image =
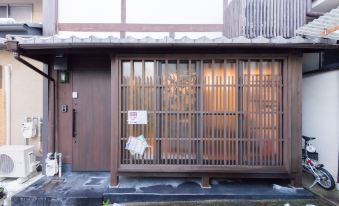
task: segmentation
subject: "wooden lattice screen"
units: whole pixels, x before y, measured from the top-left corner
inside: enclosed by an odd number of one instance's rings
[[[147,165],[168,165],[249,166],[283,166],[283,160],[284,142],[282,129],[283,115],[282,95],[283,91],[282,70],[284,61],[280,59],[216,59],[194,60],[160,59],[145,59],[133,58],[120,60],[120,69],[121,73],[120,84],[120,165],[131,165],[143,167]],[[143,134],[151,147],[146,150],[143,156],[133,156],[125,148],[126,142],[129,136],[137,136]],[[128,110],[148,110],[148,125],[127,125],[127,114]]]

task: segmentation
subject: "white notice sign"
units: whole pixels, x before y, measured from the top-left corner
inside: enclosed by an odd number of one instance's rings
[[[127,119],[128,124],[147,124],[147,111],[143,110],[136,110],[132,111],[128,111],[128,121]]]

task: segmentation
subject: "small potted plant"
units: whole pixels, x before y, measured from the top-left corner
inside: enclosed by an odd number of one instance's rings
[[[0,206],[3,206],[4,204],[4,200],[6,199],[7,195],[7,193],[4,187],[0,186]]]

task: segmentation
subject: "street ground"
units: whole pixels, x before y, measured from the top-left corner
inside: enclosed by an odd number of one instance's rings
[[[125,206],[333,206],[335,205],[330,203],[325,200],[317,198],[318,199],[298,200],[300,199],[288,200],[226,200],[210,201],[188,202],[170,202],[164,203],[166,202],[148,203],[135,203],[125,204]]]
[[[313,180],[311,176],[307,174],[304,174],[303,177],[303,186],[313,193],[315,193],[318,197],[326,200],[332,203],[334,204],[332,205],[339,205],[339,190],[335,190],[329,191],[322,189],[320,186],[316,185],[312,188],[309,188],[309,187],[313,182]]]
[[[317,186],[310,189],[308,187],[312,182],[311,177],[304,175],[303,179],[304,187],[314,193],[314,197],[299,196],[299,198],[294,195],[289,194],[281,196],[275,196],[269,197],[273,194],[276,194],[277,191],[269,189],[270,186],[261,185],[257,186],[249,181],[245,181],[238,183],[226,182],[224,186],[219,186],[221,190],[239,197],[235,199],[232,195],[227,198],[220,198],[217,200],[201,200],[189,199],[190,201],[175,200],[166,202],[160,198],[157,202],[147,202],[147,198],[143,197],[143,202],[114,204],[116,206],[201,206],[288,206],[332,206],[339,205],[339,191],[327,191]],[[101,198],[109,179],[109,173],[67,173],[63,175],[62,181],[58,181],[57,177],[53,178],[41,177],[40,175],[25,183],[24,186],[17,187],[17,183],[9,181],[5,181],[12,197],[16,193],[17,199],[13,202],[22,205],[27,205],[29,198],[32,198],[32,204],[35,197],[46,198],[46,201],[51,198],[57,200],[67,200],[69,196],[70,201],[72,197],[90,197],[84,194],[89,193],[96,205],[103,203]],[[141,180],[135,179],[126,179],[122,185],[125,190],[132,186],[134,189],[136,185],[142,186],[138,191],[152,188],[153,182],[147,181],[140,185]],[[82,199],[82,205],[88,205],[90,198]],[[122,194],[121,198],[126,198],[131,194],[129,190],[127,194]],[[252,194],[245,196],[248,198],[241,198],[241,193],[248,193]],[[194,186],[192,191],[196,190],[200,190],[200,186]],[[9,198],[4,205],[11,205]],[[25,197],[26,203],[22,202],[20,197]],[[138,197],[146,195],[148,193],[142,193]],[[31,186],[27,187],[29,183],[33,183]],[[99,194],[93,194],[95,190]],[[74,203],[73,200],[66,203]],[[151,185],[143,185],[146,183]],[[14,190],[18,187],[18,191]],[[100,185],[96,186],[97,182]],[[149,194],[153,191],[148,191]],[[93,175],[95,178],[91,179]]]

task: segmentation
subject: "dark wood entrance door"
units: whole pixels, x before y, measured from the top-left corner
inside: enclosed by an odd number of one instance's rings
[[[73,83],[73,92],[77,92],[77,97],[73,97],[73,171],[109,171],[110,161],[110,78],[110,58],[89,58],[87,57],[72,61]]]

